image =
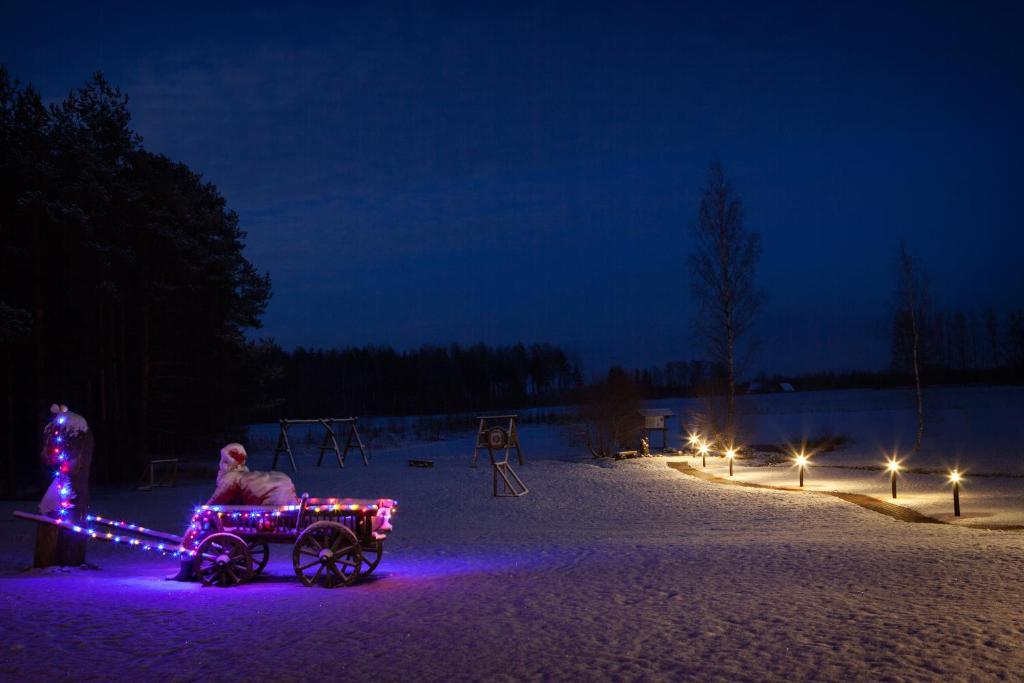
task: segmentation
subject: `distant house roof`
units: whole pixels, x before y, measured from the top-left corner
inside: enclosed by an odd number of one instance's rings
[[[763,382],[754,380],[747,385],[747,392],[752,393],[795,392],[794,384],[787,382]]]
[[[672,410],[665,408],[651,408],[649,409],[638,409],[637,413],[644,417],[670,417],[676,415]]]

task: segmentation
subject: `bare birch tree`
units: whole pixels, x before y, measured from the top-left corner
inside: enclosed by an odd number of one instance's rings
[[[689,260],[692,291],[699,305],[696,327],[711,361],[724,368],[727,400],[724,430],[726,438],[731,441],[736,437],[736,388],[739,346],[746,341],[761,301],[761,295],[755,284],[756,267],[761,253],[760,234],[745,229],[742,203],[718,162],[711,162],[702,193],[695,230],[695,246]]]
[[[920,451],[924,434],[925,422],[920,368],[922,361],[922,332],[925,323],[924,306],[926,299],[924,280],[908,250],[905,243],[901,242],[898,253],[897,268],[897,305],[896,324],[903,327],[903,336],[909,343],[909,362],[914,376],[917,410],[917,428],[914,452]]]

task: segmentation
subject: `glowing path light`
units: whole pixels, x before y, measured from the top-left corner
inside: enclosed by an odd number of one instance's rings
[[[699,452],[702,457],[702,467],[706,467],[706,457],[709,451],[709,445],[705,442],[702,441],[699,447]]]
[[[804,472],[810,460],[802,450],[801,452],[795,455],[794,461],[799,471],[799,486],[804,488]]]
[[[725,452],[725,456],[728,461],[729,465],[729,476],[732,477],[733,475],[733,463],[737,453],[735,447],[729,447]]]
[[[960,496],[959,498],[960,483],[962,479],[962,475],[955,467],[948,475],[950,483],[952,483],[953,487],[954,515],[956,517],[961,517],[960,506]]]
[[[889,473],[890,471],[892,498],[897,499],[897,474],[900,468],[899,462],[894,455],[887,460],[886,468]]]

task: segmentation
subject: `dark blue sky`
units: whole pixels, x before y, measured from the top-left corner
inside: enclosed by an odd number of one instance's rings
[[[148,148],[185,162],[219,186],[249,232],[247,255],[273,276],[274,292],[264,330],[286,346],[471,342],[551,341],[574,348],[590,373],[617,361],[634,367],[699,356],[690,333],[693,312],[685,267],[697,197],[709,159],[720,158],[745,200],[748,226],[761,232],[764,246],[759,279],[769,298],[759,324],[761,350],[751,368],[784,371],[882,367],[887,363],[895,248],[902,237],[927,267],[937,307],[1020,307],[1024,283],[1020,265],[1024,95],[1024,3],[698,3],[690,10],[680,3],[360,3],[327,8],[176,3],[173,8],[6,2],[0,32],[0,64],[56,100],[99,68],[129,95],[135,125]]]

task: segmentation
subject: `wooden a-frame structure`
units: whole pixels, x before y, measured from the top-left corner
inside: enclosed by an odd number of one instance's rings
[[[492,467],[493,497],[517,497],[525,495],[528,491],[527,487],[513,469],[508,461],[508,454],[507,450],[503,460],[495,460],[494,449],[488,449]],[[499,494],[499,478],[502,483]]]
[[[475,467],[480,449],[483,448],[487,450],[492,469],[493,496],[498,497],[518,497],[526,494],[528,490],[524,483],[512,468],[509,461],[511,450],[515,449],[520,465],[525,464],[521,452],[516,424],[517,415],[484,416],[476,417],[479,421],[471,466]],[[501,421],[508,420],[507,427],[495,425],[494,421]],[[495,453],[501,453],[501,458],[497,457]]]
[[[280,430],[271,469],[276,470],[279,456],[283,453],[287,454],[293,473],[298,471],[288,436],[288,427],[295,424],[321,424],[324,430],[324,436],[319,448],[319,456],[317,462],[317,467],[321,467],[325,453],[332,450],[335,454],[338,466],[344,468],[347,455],[354,444],[358,448],[365,466],[369,464],[368,457],[357,428],[358,417],[346,418],[288,419],[279,419]],[[344,449],[339,448],[336,425],[345,425],[349,427]]]
[[[515,449],[520,467],[525,464],[521,451],[516,421],[517,414],[485,416],[478,416],[479,423],[472,457],[471,466],[475,467],[480,449],[501,450],[489,441],[489,436],[495,427],[489,426],[488,422],[508,420],[507,426],[503,430],[507,437],[504,441],[504,461],[507,462],[511,450]]]

